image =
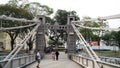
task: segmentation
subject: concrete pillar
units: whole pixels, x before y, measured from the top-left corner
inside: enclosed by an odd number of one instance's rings
[[[69,57],[70,59],[70,55],[76,53],[76,42],[75,33],[73,28],[71,24],[71,21],[75,21],[75,17],[73,16],[68,16],[68,21],[67,26],[68,24],[67,29],[68,36],[67,39],[67,49]]]
[[[45,49],[46,46],[45,37],[45,16],[41,15],[38,15],[37,17],[41,22],[40,26],[38,28],[36,36],[36,50],[40,50],[40,52],[43,58]]]
[[[70,25],[71,23],[71,21],[75,21],[75,16],[68,16],[67,20],[67,24]]]

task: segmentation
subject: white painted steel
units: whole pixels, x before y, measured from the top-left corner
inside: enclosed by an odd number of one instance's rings
[[[18,46],[15,47],[10,53],[4,60],[4,61],[7,60],[8,60],[8,61],[4,67],[4,68],[8,67],[7,66],[10,62],[21,49],[26,43],[32,35],[38,28],[40,24],[38,23],[31,32],[30,31],[26,37],[25,35],[25,37]]]

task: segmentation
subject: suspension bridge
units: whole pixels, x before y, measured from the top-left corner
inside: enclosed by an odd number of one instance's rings
[[[36,41],[35,40],[36,49],[34,50],[40,50],[40,52],[43,58],[40,65],[40,68],[74,68],[120,68],[120,65],[118,64],[109,63],[101,60],[94,51],[91,47],[89,43],[85,40],[81,33],[80,34],[79,28],[83,28],[95,30],[120,30],[119,28],[115,29],[111,28],[104,28],[90,27],[84,26],[80,24],[81,22],[90,21],[94,21],[98,20],[103,22],[105,20],[114,19],[118,19],[120,18],[120,14],[116,14],[118,15],[114,15],[102,17],[90,19],[83,20],[79,21],[75,21],[75,17],[73,16],[68,16],[67,24],[65,25],[49,25],[45,24],[45,16],[41,15],[39,15],[35,18],[32,20],[28,20],[19,18],[9,17],[4,15],[0,16],[0,19],[15,21],[18,21],[22,23],[22,22],[26,23],[30,23],[29,25],[25,25],[14,27],[2,27],[1,26],[0,31],[12,30],[16,29],[20,29],[28,27],[33,27],[33,28],[15,48],[2,60],[0,62],[0,68],[36,68],[37,63],[35,61],[35,54],[22,56],[23,57],[16,57],[16,56],[20,50],[24,47],[26,43],[34,33],[36,33],[35,37]],[[58,29],[63,30],[65,30],[67,33],[67,54],[63,53],[65,52],[60,52],[60,56],[58,61],[53,61],[50,54],[45,54],[46,42],[45,33],[48,29],[53,30],[54,30],[56,33]],[[76,42],[75,33],[78,36],[79,40],[83,42],[84,48],[85,53],[84,54],[88,55],[86,56],[81,54],[77,54],[76,51]]]

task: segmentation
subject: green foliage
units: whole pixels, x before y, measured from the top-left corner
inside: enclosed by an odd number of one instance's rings
[[[60,25],[64,25],[67,24],[67,20],[68,12],[65,10],[57,10],[57,11],[54,18],[55,18],[55,19]]]
[[[18,18],[32,19],[33,17],[34,16],[30,13],[28,13],[28,11],[24,9],[15,7],[14,6],[6,5],[0,5],[0,15],[4,15],[13,17]]]
[[[104,56],[111,57],[120,57],[120,50],[118,51],[96,51],[96,54],[100,56]]]
[[[57,42],[57,45],[63,45],[63,43],[61,42]]]
[[[73,10],[74,11],[68,11],[68,15],[76,16],[75,17],[75,21],[80,19],[77,14],[77,12]]]
[[[0,15],[4,15],[12,17],[19,18],[32,19],[33,17],[33,15],[26,10],[22,8],[14,7],[16,6],[6,5],[0,5]],[[25,29],[20,29],[8,30],[4,32],[8,33],[11,39],[11,51],[14,47],[13,46],[15,42],[14,42],[17,36],[21,33],[22,33],[26,32],[27,28],[23,28]],[[5,27],[14,27],[22,25],[26,25],[28,23],[23,23],[16,21],[5,20],[1,19],[0,21],[2,22],[2,25],[0,26]]]
[[[116,39],[119,45],[119,49],[120,47],[120,32],[119,30],[115,36],[116,36]]]
[[[48,42],[49,45],[53,45],[55,42],[56,41],[50,40]]]
[[[103,40],[107,41],[109,45],[109,41],[113,40],[114,42],[115,40],[117,45],[118,43],[120,48],[120,31],[115,32],[117,31],[111,31],[111,32],[104,34],[102,38],[103,38]]]
[[[52,26],[55,22],[54,19],[49,18],[51,17],[46,17],[46,23],[50,23]]]
[[[99,31],[87,29],[86,28],[82,28],[81,30],[80,28],[80,31],[86,40],[91,41],[99,41]],[[102,24],[101,24],[98,22],[85,21],[83,25],[85,26],[92,27],[102,27],[104,25]],[[83,17],[83,20],[88,19],[92,19],[89,17],[85,17],[87,16]],[[106,26],[107,26],[107,25],[106,24]]]
[[[34,15],[34,16],[38,15],[42,14],[40,15],[46,14],[44,15],[49,15],[53,13],[53,9],[49,7],[46,5],[41,5],[41,4],[37,2],[33,2],[23,3],[26,1],[22,0],[10,0],[7,4],[12,6],[21,8],[25,9]]]
[[[57,22],[61,25],[66,25],[67,23],[67,18],[70,14],[71,15],[75,16],[75,19],[78,20],[79,18],[76,14],[76,12],[75,11],[71,11],[61,10],[60,9],[58,10],[57,11],[54,17],[56,21]]]
[[[18,7],[18,3],[22,0],[9,0],[9,2],[7,4],[11,6]]]
[[[53,13],[53,9],[49,7],[46,5],[41,5],[40,3],[36,2],[31,2],[29,3],[24,5],[23,8],[26,9],[35,16],[37,15],[41,15],[39,14],[44,15],[49,15]]]
[[[109,32],[110,33],[106,33],[106,34],[102,36],[102,40],[103,39],[109,43],[111,37],[111,33]]]
[[[55,49],[59,51],[64,51],[66,49],[64,48],[59,47]]]

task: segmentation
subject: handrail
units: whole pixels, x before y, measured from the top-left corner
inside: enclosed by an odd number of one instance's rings
[[[11,60],[11,63],[5,68],[13,68],[22,67],[31,63],[35,61],[35,55],[33,54],[31,55],[19,57],[16,57]],[[0,62],[0,66],[3,67],[4,67],[4,64],[5,66],[8,61],[9,63],[9,60],[1,60]],[[19,63],[18,64],[18,62],[19,62]]]
[[[19,18],[9,17],[5,15],[0,15],[0,19],[10,20],[13,21],[26,22],[39,22],[41,21],[35,18],[32,20],[28,20],[24,18]]]
[[[3,60],[9,60],[4,67],[4,68],[8,67],[7,66],[15,56],[21,49],[26,43],[28,40],[37,29],[38,28],[40,24],[38,23],[31,32],[29,32],[27,36],[23,39],[19,45],[15,47],[13,51],[9,52],[11,53]]]
[[[30,27],[36,25],[38,23],[34,23],[32,24],[23,26],[11,27],[6,27],[8,28],[1,27],[0,30],[5,31],[6,30],[10,30],[23,28]]]
[[[84,57],[81,55],[74,55],[76,54],[72,55],[71,54],[72,58],[71,59],[79,64],[83,66],[88,66],[86,67],[85,68],[89,67],[87,68],[97,68],[95,66],[97,65],[94,64],[94,60],[90,58]],[[104,61],[96,60],[96,61],[98,64],[98,66],[99,64],[101,68],[103,67],[104,68],[120,68],[120,65],[108,63]],[[91,63],[91,64],[90,65],[90,63]]]

